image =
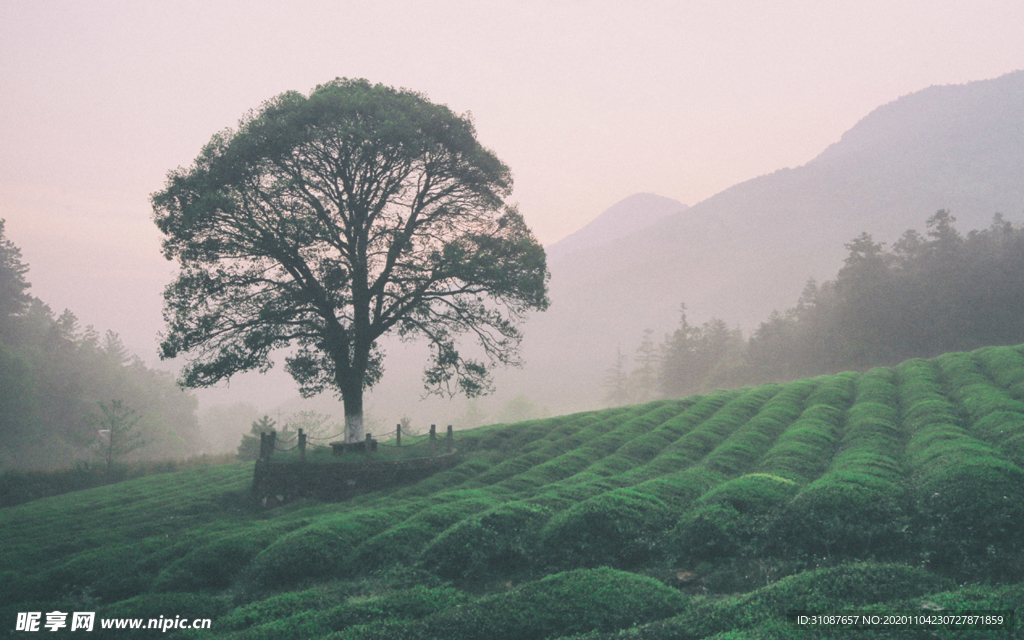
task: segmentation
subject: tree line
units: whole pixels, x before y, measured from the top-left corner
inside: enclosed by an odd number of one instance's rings
[[[689,324],[683,305],[679,327],[656,346],[650,331],[645,332],[631,368],[620,349],[605,378],[606,399],[612,404],[639,402],[656,397],[675,397],[719,388],[779,381],[894,364],[914,357],[931,357],[942,353],[1024,342],[1024,228],[996,214],[989,228],[960,233],[950,212],[941,209],[926,220],[926,232],[908,230],[888,248],[865,232],[845,245],[848,254],[834,281],[809,280],[795,306],[781,313],[775,312],[745,339],[740,330],[717,318],[698,326]]]
[[[153,370],[128,351],[116,333],[109,331],[101,336],[92,326],[82,327],[70,309],[56,315],[49,306],[29,293],[28,266],[23,262],[20,250],[5,234],[4,221],[0,219],[0,469],[66,467],[77,461],[109,461],[115,450],[121,452],[136,433],[135,443],[147,443],[133,452],[139,457],[151,458],[186,457],[202,450],[194,395],[182,391],[169,373]],[[118,429],[126,419],[133,428],[122,434]],[[102,438],[124,437],[112,446]],[[115,429],[111,429],[110,411],[115,411]]]

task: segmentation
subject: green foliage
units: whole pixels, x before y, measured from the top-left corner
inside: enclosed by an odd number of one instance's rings
[[[745,594],[696,604],[674,618],[605,637],[626,638],[637,640],[683,640],[714,637],[777,638],[797,637],[796,629],[784,623],[786,612],[791,610],[834,611],[845,609],[860,609],[873,604],[926,595],[952,586],[949,582],[921,570],[898,564],[859,563],[810,571],[784,578],[773,584]],[[728,635],[742,630],[751,630],[750,635]]]
[[[801,491],[772,525],[774,544],[781,555],[799,558],[850,558],[897,557],[907,549],[908,517],[902,505],[902,495],[898,486],[871,473],[860,473],[849,471],[836,471],[824,476]]]
[[[544,530],[542,536],[546,555],[553,566],[562,567],[611,565],[620,568],[634,568],[649,558],[655,545],[655,535],[669,526],[672,511],[664,501],[633,489],[621,489],[591,498],[557,515]]]
[[[252,465],[240,464],[155,476],[0,510],[0,599],[24,610],[55,610],[73,603],[106,603],[191,592],[227,607],[214,631],[194,638],[355,638],[508,637],[509,633],[538,637],[580,634],[603,638],[636,621],[635,638],[785,637],[792,632],[778,612],[793,607],[918,607],[917,598],[1005,598],[1024,576],[1024,474],[1006,447],[1022,435],[1012,391],[999,385],[1024,377],[990,371],[993,366],[1024,366],[1024,359],[987,351],[869,371],[624,408],[473,430],[463,434],[464,458],[456,467],[411,486],[363,494],[343,502],[295,501],[268,511],[254,507],[248,497]],[[600,615],[620,615],[601,589],[615,583],[639,594],[679,593],[622,569],[658,576],[690,594],[711,594],[665,612],[624,615],[604,624]],[[946,579],[997,583],[992,587],[956,590]]]
[[[1020,536],[1024,525],[1024,474],[1019,467],[994,458],[978,457],[961,461],[953,459],[926,475],[919,489],[919,523],[925,556],[930,565],[941,571],[965,578],[978,579],[986,577],[1004,580],[1024,580],[1024,539]]]
[[[1016,344],[1024,340],[1024,323],[1019,310],[1024,307],[1024,250],[1024,227],[1008,224],[997,214],[991,227],[960,236],[953,225],[954,217],[942,210],[927,220],[930,230],[926,237],[910,230],[887,251],[865,233],[847,245],[849,257],[833,282],[810,283],[795,307],[762,323],[749,340],[746,357],[767,379],[792,378],[881,365],[893,365],[903,360],[994,345]]]
[[[508,592],[482,598],[472,603],[452,608],[412,624],[400,625],[373,625],[336,638],[403,640],[417,638],[445,638],[451,640],[525,640],[537,638],[553,638],[591,631],[609,631],[671,616],[683,610],[687,604],[686,597],[652,579],[607,568],[599,568],[558,573],[518,587]]]
[[[269,590],[282,588],[305,580],[342,575],[351,570],[355,547],[375,531],[392,524],[397,514],[386,511],[373,512],[357,512],[339,517],[320,519],[315,523],[293,531],[277,539],[253,558],[246,577],[257,590]]]
[[[105,463],[108,471],[113,467],[114,462],[148,445],[150,440],[147,436],[137,430],[142,417],[132,408],[127,406],[120,400],[113,400],[109,403],[98,402],[99,414],[91,416],[91,423],[101,435],[98,455]]]
[[[756,473],[746,475],[718,485],[703,495],[698,501],[698,505],[727,504],[741,513],[761,514],[773,510],[789,502],[796,494],[799,488],[795,482],[781,477],[766,474]]]
[[[485,512],[465,518],[439,535],[421,554],[421,562],[424,568],[444,579],[476,582],[487,581],[501,581],[528,575],[536,557],[537,538],[539,530],[550,516],[550,511],[544,507],[517,502],[505,504]]]
[[[293,344],[286,368],[307,397],[329,389],[343,397],[347,440],[362,440],[363,393],[384,374],[378,340],[388,333],[427,341],[432,355],[424,376],[427,389],[476,396],[490,389],[489,367],[516,362],[523,314],[547,308],[545,253],[515,208],[504,204],[513,184],[509,168],[478,142],[472,121],[411,91],[340,78],[316,87],[308,96],[291,91],[270,99],[231,129],[215,134],[191,167],[171,172],[164,190],[153,195],[154,220],[164,235],[163,253],[180,264],[178,277],[164,292],[168,329],[161,344],[161,357],[191,356],[181,376],[188,387],[208,386],[239,372],[269,368],[271,352]],[[468,358],[456,339],[466,333],[479,343],[487,361]]]
[[[306,590],[279,594],[265,599],[238,607],[217,621],[218,630],[226,630],[233,631],[261,625],[266,623],[315,610],[323,609],[333,601],[326,594],[319,590]]]
[[[134,461],[114,465],[110,470],[87,462],[78,464],[74,468],[49,471],[19,471],[13,470],[0,473],[0,507],[13,506],[41,498],[97,487],[156,474],[168,473],[208,466],[235,463],[234,457],[225,454],[216,456],[199,455],[185,460]]]
[[[166,591],[196,591],[212,589],[221,589],[229,587],[239,575],[259,553],[281,534],[271,528],[261,528],[254,531],[247,531],[226,536],[198,547],[163,570],[153,583],[152,589],[159,592]]]
[[[735,558],[751,558],[761,556],[768,541],[766,528],[779,511],[795,496],[799,488],[795,483],[784,478],[762,474],[749,474],[718,485],[703,495],[678,521],[663,543],[667,554],[676,566],[694,567],[697,563]]]
[[[362,571],[380,570],[399,565],[412,566],[425,547],[444,530],[483,510],[495,508],[497,504],[493,497],[466,497],[453,502],[428,507],[400,524],[389,528],[361,543],[357,549],[354,565]]]

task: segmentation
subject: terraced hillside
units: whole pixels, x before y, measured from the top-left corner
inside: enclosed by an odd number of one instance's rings
[[[99,611],[99,617],[211,617],[211,630],[178,634],[223,638],[549,638],[574,636],[643,638],[782,637],[795,632],[783,615],[790,609],[868,608],[1013,610],[1024,604],[1024,352],[1019,348],[990,348],[871,370],[473,430],[459,435],[460,465],[416,484],[333,503],[302,501],[264,512],[248,500],[251,463],[199,469],[50,498],[0,511],[2,623],[12,628],[18,611]],[[110,637],[131,637],[132,632],[118,629]]]

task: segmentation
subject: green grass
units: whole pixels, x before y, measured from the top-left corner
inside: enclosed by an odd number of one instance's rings
[[[1024,361],[1020,348],[990,348],[885,368],[457,432],[458,464],[418,483],[357,496],[345,502],[296,501],[268,511],[257,507],[249,494],[253,463],[240,463],[161,474],[0,508],[0,614],[12,625],[17,611],[96,610],[102,615],[205,615],[215,620],[210,632],[178,632],[180,638],[545,638],[566,637],[697,638],[788,637],[793,631],[780,613],[785,607],[914,606],[916,597],[943,603],[1003,603],[1018,608],[1024,572]],[[380,457],[413,454],[424,444],[404,439],[402,450],[381,445]],[[338,461],[325,450],[310,450],[309,461]]]

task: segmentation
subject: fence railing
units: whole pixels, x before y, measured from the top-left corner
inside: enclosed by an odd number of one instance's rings
[[[440,447],[438,440],[436,425],[432,424],[428,435],[405,435],[405,442],[403,446],[402,424],[397,424],[395,430],[379,434],[379,438],[390,438],[394,435],[394,443],[374,439],[372,434],[365,434],[365,441],[351,442],[329,442],[333,455],[340,456],[347,452],[363,452],[366,461],[372,461],[379,447],[423,449],[424,457],[434,457],[439,455]],[[259,460],[269,461],[275,451],[284,452],[298,451],[300,462],[306,462],[307,447],[309,439],[324,440],[328,438],[311,438],[300,428],[295,439],[287,441],[277,439],[278,433],[274,431],[261,433]],[[452,424],[448,425],[444,443],[444,453],[451,453],[455,450]],[[382,455],[382,459],[392,459],[391,455]],[[292,446],[280,446],[289,444]]]

